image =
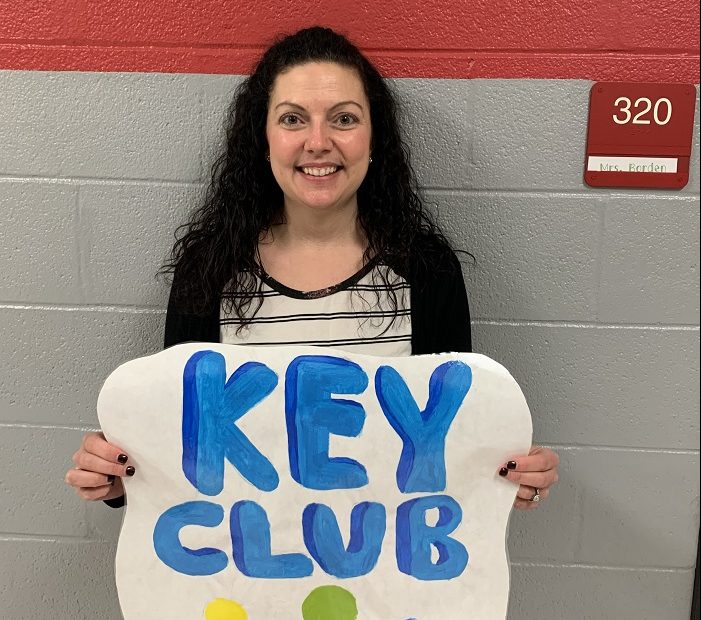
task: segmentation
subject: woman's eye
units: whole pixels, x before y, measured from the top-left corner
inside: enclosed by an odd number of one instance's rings
[[[350,114],[342,114],[337,117],[337,122],[342,126],[349,126],[357,122],[357,118]]]
[[[280,121],[283,125],[292,126],[299,124],[300,119],[294,114],[286,114],[281,117]]]

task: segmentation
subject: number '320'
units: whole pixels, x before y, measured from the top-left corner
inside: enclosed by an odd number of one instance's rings
[[[653,103],[649,98],[643,97],[636,99],[634,103],[627,97],[618,97],[614,103],[619,111],[612,117],[615,123],[621,125],[628,123],[646,125],[652,124],[650,118],[644,118],[652,109],[652,118],[657,125],[665,125],[671,120],[672,112],[672,104],[670,100],[666,98],[661,98]],[[634,116],[631,110],[631,106],[635,111],[639,110]],[[622,118],[617,114],[622,113]]]

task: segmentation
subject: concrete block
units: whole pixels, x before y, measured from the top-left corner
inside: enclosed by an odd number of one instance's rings
[[[200,150],[200,108],[197,93],[188,87],[190,79],[187,75],[142,73],[96,73],[20,71],[0,71],[0,107],[7,122],[0,124],[0,174],[54,177],[84,177],[197,181],[201,175]]]
[[[165,307],[169,288],[163,279],[156,280],[156,273],[170,254],[176,228],[187,221],[188,215],[200,205],[202,190],[196,186],[141,184],[92,184],[80,188],[80,236],[82,251],[82,273],[87,303],[99,303]]]
[[[584,188],[583,178],[589,98],[592,82],[569,80],[489,80],[473,80],[472,87],[473,100],[470,122],[473,127],[471,151],[469,185],[473,189],[579,190]]]
[[[85,536],[88,531],[85,515],[85,503],[63,481],[63,474],[73,465],[71,457],[80,444],[81,432],[72,430],[45,428],[5,427],[0,434],[0,469],[3,473],[0,485],[0,503],[4,507],[0,514],[0,534],[12,534]]]
[[[682,568],[691,568],[695,565],[697,540],[699,529],[699,453],[679,453],[588,449],[579,451],[574,460],[576,482],[582,494],[581,527],[580,547],[577,553],[577,562],[588,564]]]
[[[0,308],[0,334],[4,343],[0,372],[0,422],[19,422],[28,424],[97,425],[95,406],[99,391],[105,379],[118,365],[131,359],[158,351],[162,346],[164,314],[151,312],[119,312]]]
[[[95,502],[85,502],[85,511],[89,534],[90,538],[115,544],[118,539],[125,512],[125,508],[112,508],[108,506],[101,501]]]
[[[233,100],[235,88],[244,80],[243,76],[217,75],[203,76],[197,86],[202,108],[202,141],[203,181],[209,182],[211,175],[211,167],[215,160],[223,151],[225,143],[225,137],[224,126],[227,118],[229,107]]]
[[[559,482],[552,487],[550,495],[535,511],[513,510],[509,521],[508,540],[509,560],[515,562],[527,560],[542,562],[571,562],[575,559],[581,519],[581,497],[578,488],[577,473],[574,467],[571,449],[557,448],[560,459],[559,472]]]
[[[526,564],[512,567],[512,583],[508,620],[653,620],[688,620],[690,616],[691,593],[694,575],[693,571],[666,571],[614,569],[599,567],[561,566],[542,566]]]
[[[548,444],[616,446],[668,449],[699,449],[699,331],[687,330],[641,329],[494,324],[476,322],[473,330],[475,351],[489,355],[509,369],[524,391],[533,416],[535,441]]]
[[[77,216],[76,199],[76,189],[66,184],[0,181],[0,209],[4,218],[0,233],[0,301],[12,302],[75,303],[81,299],[78,272],[78,251],[75,232],[75,224]]]
[[[472,187],[473,171],[471,163],[472,137],[477,123],[473,113],[471,99],[474,88],[472,80],[447,80],[397,79],[390,81],[400,101],[402,122],[401,126],[411,153],[411,159],[420,184],[425,187],[456,188]]]
[[[597,309],[598,260],[601,214],[601,206],[597,198],[579,195],[496,193],[429,193],[426,201],[438,204],[439,219],[455,247],[464,249],[475,255],[474,263],[468,256],[462,262],[473,318],[528,320],[566,320],[595,321]]]
[[[663,198],[634,196],[613,196],[607,200],[601,257],[601,279],[599,295],[599,319],[604,322],[674,324],[699,324],[699,200],[698,196],[671,196]]]
[[[0,556],[2,564],[7,567],[0,582],[0,600],[3,618],[42,620],[70,619],[81,620],[92,618],[103,620],[122,620],[114,579],[114,547],[108,544],[83,541],[0,540]]]

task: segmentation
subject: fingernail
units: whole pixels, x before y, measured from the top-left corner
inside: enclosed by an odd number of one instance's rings
[[[117,460],[120,464],[124,464],[127,462],[128,458],[129,457],[125,454],[120,454],[119,456],[118,454]]]
[[[514,461],[509,461],[506,466],[509,470],[515,470],[517,466],[517,463]]]
[[[132,466],[128,466],[125,470],[126,475],[131,477],[132,476],[135,474],[135,468]]]
[[[505,467],[502,467],[499,471],[499,475],[503,477],[507,476],[509,470]]]
[[[107,478],[107,483],[111,485],[115,485],[114,484],[116,477],[115,475],[108,475]]]

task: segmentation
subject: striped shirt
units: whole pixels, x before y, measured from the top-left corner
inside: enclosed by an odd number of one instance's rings
[[[256,276],[262,296],[262,304],[250,323],[238,331],[242,322],[235,314],[227,312],[223,303],[220,312],[220,339],[222,343],[253,346],[276,345],[311,345],[337,348],[349,352],[382,356],[407,356],[411,354],[411,316],[409,284],[387,266],[370,263],[361,270],[340,284],[316,291],[303,292],[289,288],[263,273]],[[392,296],[397,300],[397,315],[393,312]]]

